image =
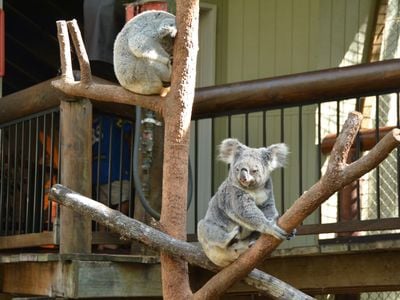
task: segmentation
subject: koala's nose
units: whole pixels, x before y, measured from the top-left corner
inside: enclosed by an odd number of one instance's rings
[[[241,182],[244,183],[246,183],[250,181],[250,177],[247,169],[246,168],[242,168],[240,171],[240,177],[239,177]]]

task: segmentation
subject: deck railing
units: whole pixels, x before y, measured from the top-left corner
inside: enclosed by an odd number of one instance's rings
[[[237,137],[244,143],[256,147],[283,141],[289,145],[291,152],[287,167],[273,174],[275,196],[279,210],[284,212],[295,199],[317,181],[324,169],[324,165],[333,143],[349,111],[360,110],[367,118],[356,140],[352,154],[353,161],[373,146],[389,128],[399,126],[400,61],[394,60],[379,63],[319,71],[207,88],[197,89],[194,103],[191,149],[193,200],[189,209],[189,234],[196,234],[196,224],[205,212],[208,201],[226,175],[228,168],[215,160],[217,145],[226,137]],[[63,158],[58,152],[63,141],[59,137],[59,106],[61,94],[52,88],[47,82],[27,91],[8,96],[1,100],[3,109],[0,113],[0,177],[0,249],[28,247],[51,244],[58,245],[61,239],[58,227],[59,209],[47,199],[47,190],[50,185],[60,181]],[[331,234],[322,238],[357,238],[361,235],[376,233],[391,233],[400,228],[399,209],[399,151],[395,151],[381,166],[331,198],[299,228],[299,234]],[[125,132],[122,125],[118,129],[108,126],[108,135],[93,135],[93,141],[100,143],[93,154],[92,196],[101,201],[101,194],[114,195],[116,200],[106,197],[102,200],[108,205],[123,210],[122,202],[123,188],[128,187],[127,204],[123,211],[130,216],[134,216],[133,162],[132,158],[133,130],[131,126],[133,111],[131,107],[105,106],[95,103],[95,107],[114,113],[110,117],[126,122],[130,128]],[[93,243],[107,243],[111,241],[98,225],[93,224]],[[103,156],[99,148],[106,143],[109,148],[104,168],[98,159]],[[113,146],[115,136],[119,136],[119,147],[115,150]],[[112,176],[112,166],[117,167],[116,176]],[[93,119],[105,114],[98,114],[96,109]],[[101,130],[104,121],[99,121],[98,125]],[[105,180],[100,172],[109,174]]]

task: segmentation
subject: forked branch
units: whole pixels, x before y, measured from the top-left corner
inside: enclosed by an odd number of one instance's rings
[[[83,196],[61,185],[57,184],[52,187],[49,195],[51,199],[84,215],[89,216],[94,220],[106,226],[112,230],[119,233],[123,238],[137,240],[149,247],[156,250],[162,250],[176,257],[183,258],[191,264],[216,272],[220,269],[207,258],[201,248],[193,244],[173,238],[166,234],[127,216],[100,203],[89,198]],[[284,299],[313,299],[282,281],[270,275],[255,269],[244,279],[246,283],[275,298]]]
[[[349,116],[345,123],[332,151],[327,170],[320,180],[315,184],[297,200],[282,216],[277,223],[288,232],[290,232],[301,224],[303,220],[322,204],[327,199],[334,193],[351,182],[359,178],[363,175],[379,165],[388,155],[391,151],[400,145],[400,129],[394,129],[389,133],[367,154],[358,160],[349,165],[345,164],[348,153],[360,127],[362,117],[361,113],[353,112]],[[263,235],[250,250],[245,253],[236,261],[217,274],[195,294],[195,299],[215,299],[236,282],[245,276],[266,258],[282,241],[268,235]]]
[[[58,38],[60,49],[61,71],[61,77],[53,81],[52,85],[70,96],[81,97],[101,101],[119,103],[133,105],[137,105],[154,111],[162,115],[164,103],[163,99],[157,95],[142,95],[133,93],[125,89],[118,85],[96,83],[92,80],[92,76],[88,57],[77,22],[74,20],[70,21],[57,21]],[[75,81],[72,70],[72,61],[71,56],[69,34],[71,35],[77,57],[79,62],[81,78],[80,81]]]

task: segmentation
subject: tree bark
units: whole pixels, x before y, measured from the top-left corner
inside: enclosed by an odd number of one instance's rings
[[[173,56],[179,59],[174,59],[173,71],[171,85],[171,91],[166,97],[163,108],[165,125],[164,144],[164,152],[162,196],[162,206],[160,222],[164,231],[173,237],[182,240],[186,240],[187,192],[188,164],[191,115],[195,88],[196,66],[198,47],[199,0],[193,0],[187,1],[177,0],[176,7],[177,35],[175,40]],[[161,251],[161,268],[163,287],[163,299],[189,299],[192,295],[189,283],[188,269],[187,262]]]
[[[117,210],[113,210],[103,204],[79,194],[61,185],[57,184],[51,188],[49,196],[52,200],[78,213],[89,217],[114,231],[119,233],[124,238],[137,240],[152,249],[160,251],[161,249],[170,255],[187,261],[191,264],[216,272],[221,269],[212,263],[206,256],[199,246],[176,239],[156,229],[134,219],[128,217]],[[282,281],[270,275],[255,269],[243,280],[248,284],[254,287],[275,299],[291,299],[304,300],[312,298]]]
[[[388,155],[388,154],[400,144],[400,129],[395,129],[384,137],[369,153],[349,165],[346,164],[347,156],[361,124],[362,116],[359,112],[352,112],[349,116],[345,123],[332,151],[327,170],[320,180],[299,198],[295,202],[281,217],[278,221],[278,225],[289,233],[298,226],[308,216],[335,192],[344,186],[365,174],[380,164]],[[282,241],[268,235],[262,235],[258,241],[246,252],[233,263],[219,272],[195,294],[195,299],[214,299],[222,295],[222,293],[247,274],[267,257]]]

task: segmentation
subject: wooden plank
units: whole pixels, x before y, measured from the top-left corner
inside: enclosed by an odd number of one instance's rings
[[[397,249],[396,251],[387,251],[363,253],[326,254],[322,255],[299,256],[268,258],[260,268],[266,272],[309,294],[350,293],[356,293],[378,291],[389,291],[400,290],[400,261],[398,258],[400,253]],[[197,268],[193,268],[190,273],[192,274],[191,280],[194,286],[201,286],[213,274]],[[256,291],[250,287],[243,284],[237,284],[228,291],[232,293],[250,293]]]
[[[276,21],[276,0],[260,0],[259,7],[261,13],[262,11],[262,16],[259,21],[260,23],[260,29],[258,33],[259,45],[260,49],[259,72],[259,76],[262,78],[271,77],[275,75],[276,63],[275,57],[276,55]]]
[[[309,66],[310,54],[310,27],[310,0],[304,0],[302,1],[293,1],[293,12],[294,12],[292,17],[293,21],[292,30],[292,46],[293,50],[291,60],[292,58],[292,72],[295,73],[302,72],[310,70]]]
[[[292,73],[292,64],[293,46],[292,42],[293,6],[293,0],[277,0],[276,15],[277,13],[276,20],[277,20],[276,27],[276,49],[277,49],[275,58],[276,60],[276,66],[275,75],[281,75],[288,74]]]
[[[68,296],[76,298],[82,298],[89,297],[93,298],[104,297],[149,297],[162,296],[160,266],[159,264],[134,264],[105,262],[83,261],[74,261],[73,263],[77,269],[77,277],[75,282],[75,286],[71,289],[74,292]]]
[[[228,6],[227,45],[227,82],[233,82],[243,80],[242,75],[243,77],[243,36],[244,32],[243,19],[243,14],[244,0],[230,0]]]
[[[297,234],[302,235],[325,233],[353,232],[356,231],[368,231],[387,230],[400,229],[400,218],[384,218],[386,219],[365,220],[361,221],[357,220],[346,221],[346,222],[335,223],[308,225],[299,226]]]
[[[4,293],[27,294],[34,295],[51,296],[55,294],[53,289],[57,286],[57,282],[60,282],[61,278],[61,270],[62,266],[57,262],[43,262],[39,263],[33,262],[25,262],[23,263],[16,263],[2,264],[0,267],[3,275],[1,283],[1,289]]]
[[[74,102],[61,101],[60,110],[61,169],[61,183],[66,186],[86,196],[91,196],[92,181],[92,145],[91,141],[92,135],[92,106],[90,101],[86,99],[82,99]],[[90,217],[84,217],[65,207],[61,207],[60,226],[60,253],[90,253],[91,249],[91,238],[92,230]]]
[[[259,0],[248,0],[244,2],[243,13],[243,24],[244,28],[243,43],[243,79],[246,80],[256,79],[259,78],[259,71],[258,73],[259,65],[259,44],[258,33],[260,29],[260,25],[259,21],[260,15]]]
[[[54,232],[44,232],[40,233],[35,233],[18,235],[8,236],[4,236],[0,237],[0,249],[15,249],[29,247],[33,247],[47,245],[53,245],[57,243]]]
[[[102,261],[101,256],[94,260],[76,260],[77,256],[67,256],[62,260],[58,261],[13,263],[1,264],[0,269],[3,275],[1,286],[2,292],[20,294],[28,294],[42,296],[73,298],[128,297],[138,297],[161,296],[161,288],[160,267],[158,263],[138,263],[133,261],[128,256],[128,261],[121,260],[109,261],[106,255]],[[88,256],[89,259],[95,256]]]

